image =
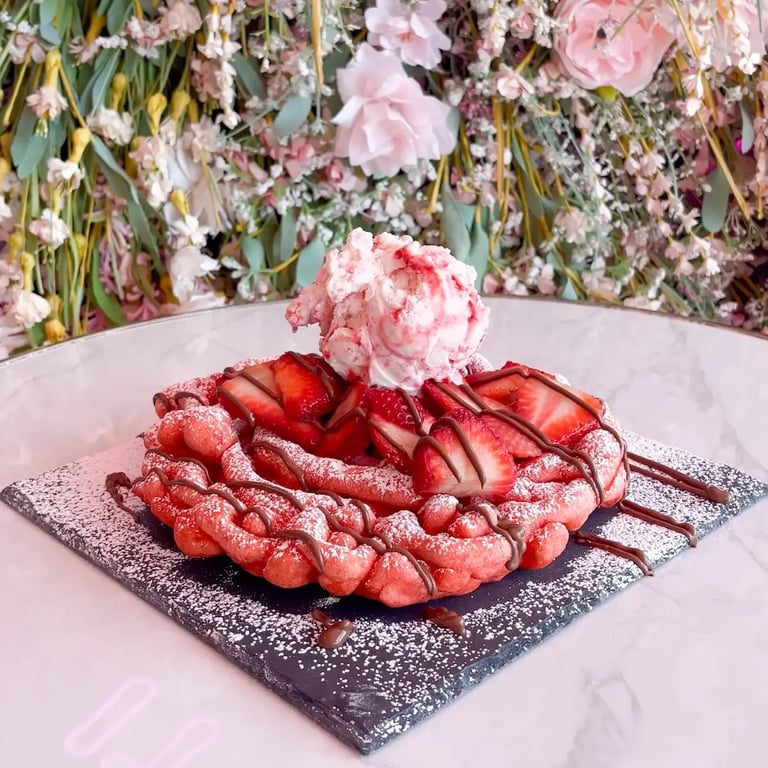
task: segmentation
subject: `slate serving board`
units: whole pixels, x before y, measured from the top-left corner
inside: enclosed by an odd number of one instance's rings
[[[519,572],[464,597],[445,599],[438,603],[462,614],[468,632],[461,637],[423,620],[421,606],[395,610],[358,598],[331,598],[318,588],[280,590],[242,571],[225,559],[189,560],[174,548],[171,532],[152,517],[137,498],[129,501],[139,517],[139,522],[117,507],[103,486],[106,474],[122,470],[130,477],[138,477],[143,448],[139,439],[111,450],[10,485],[0,493],[0,498],[209,644],[344,741],[366,754],[375,750],[601,602],[641,577],[640,570],[626,559],[573,544],[555,564],[540,572]],[[635,475],[629,498],[694,524],[700,538],[768,494],[768,486],[740,471],[634,435],[626,435],[631,449],[732,492],[730,504],[717,505]],[[689,548],[684,536],[610,510],[593,514],[584,529],[644,550],[654,567]],[[314,644],[320,626],[308,613],[316,606],[335,619],[352,619],[357,629],[346,645],[327,651]]]

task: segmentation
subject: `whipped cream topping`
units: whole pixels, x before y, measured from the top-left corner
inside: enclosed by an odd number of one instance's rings
[[[474,285],[476,274],[474,268],[455,259],[448,249],[439,246],[421,245],[408,236],[385,234],[374,236],[360,228],[350,233],[344,246],[328,252],[313,284],[307,287],[286,309],[286,318],[295,331],[300,326],[318,324],[320,328],[320,351],[328,363],[344,378],[390,388],[398,387],[415,394],[427,378],[458,381],[462,370],[477,350],[488,328],[489,309],[482,304]]]

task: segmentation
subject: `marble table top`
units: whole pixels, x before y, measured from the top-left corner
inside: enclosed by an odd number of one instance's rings
[[[232,768],[256,764],[395,767],[436,764],[447,767],[520,764],[530,768],[616,768],[757,765],[764,748],[764,716],[768,709],[768,503],[762,502],[704,540],[701,544],[551,639],[377,753],[362,758],[193,637],[14,512],[0,505],[0,651],[4,660],[0,699],[3,764],[11,768],[196,768],[224,764]],[[580,387],[604,397],[625,427],[768,479],[768,342],[746,334],[646,313],[556,302],[490,298],[493,330],[482,351],[496,363],[511,358],[563,374]],[[308,351],[317,343],[312,331],[291,336],[280,303],[200,312],[94,335],[0,363],[0,434],[4,435],[0,486],[115,445],[140,432],[153,417],[151,394],[166,384],[215,370],[246,356],[273,356],[288,347]]]

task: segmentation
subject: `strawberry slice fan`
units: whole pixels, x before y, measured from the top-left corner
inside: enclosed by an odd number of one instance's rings
[[[458,382],[427,380],[416,394],[343,380],[319,355],[288,352],[273,360],[247,361],[215,375],[169,388],[153,398],[159,421],[145,432],[142,476],[131,487],[159,520],[172,528],[177,547],[191,558],[226,556],[247,571],[280,587],[293,588],[315,582],[333,596],[355,594],[397,607],[470,592],[519,568],[543,569],[561,555],[570,539],[630,558],[647,574],[653,571],[642,551],[579,530],[595,508],[617,506],[619,511],[682,533],[695,545],[692,526],[625,499],[631,471],[716,502],[727,502],[728,494],[659,463],[628,452],[613,417],[601,401],[540,370],[511,362],[496,371],[476,355]]]

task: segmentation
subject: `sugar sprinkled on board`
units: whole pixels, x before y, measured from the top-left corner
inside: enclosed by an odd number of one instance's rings
[[[378,747],[604,599],[641,577],[639,570],[632,562],[599,550],[577,547],[542,572],[519,572],[462,598],[451,598],[450,607],[462,613],[467,632],[463,637],[440,630],[422,618],[420,610],[391,611],[358,598],[340,599],[321,594],[316,588],[288,591],[275,588],[229,564],[189,560],[174,547],[170,533],[151,518],[137,499],[129,500],[144,522],[138,523],[116,506],[103,486],[106,475],[117,470],[136,478],[145,451],[138,440],[5,489],[2,498],[111,574],[345,740],[364,751]],[[633,476],[630,495],[633,500],[694,524],[700,537],[768,492],[767,486],[741,472],[635,436],[629,436],[630,448],[732,492],[729,505],[718,505],[640,476]],[[597,512],[588,520],[588,529],[628,545],[642,548],[655,566],[688,547],[682,535],[625,515]],[[330,651],[314,645],[320,628],[309,612],[317,606],[337,619],[351,618],[356,631],[345,645]]]

